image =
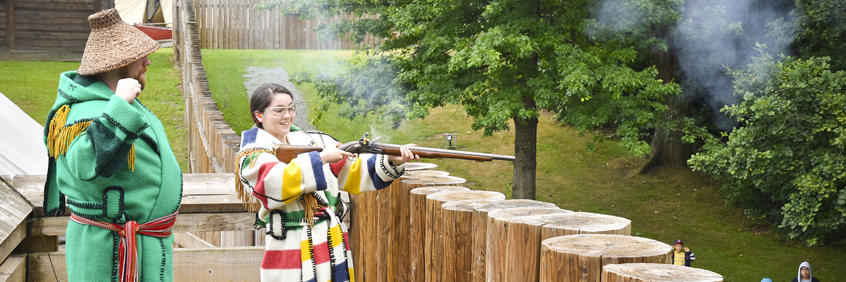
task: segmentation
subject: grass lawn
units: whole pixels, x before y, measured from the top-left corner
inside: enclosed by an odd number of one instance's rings
[[[549,115],[542,115],[538,130],[537,199],[554,203],[565,209],[609,214],[632,219],[633,235],[656,239],[671,244],[676,239],[682,239],[697,256],[694,266],[714,271],[723,275],[726,281],[760,281],[764,276],[779,281],[788,281],[797,275],[798,264],[807,260],[813,265],[814,276],[823,281],[839,281],[846,276],[846,249],[822,246],[812,247],[778,238],[765,229],[751,223],[737,207],[726,206],[718,184],[687,169],[664,169],[645,175],[635,175],[644,160],[628,156],[613,139],[597,144],[597,152],[587,152],[585,144],[593,140],[592,133],[585,134],[559,125]],[[228,121],[232,119],[237,132],[251,126],[243,81],[244,66],[284,66],[289,73],[300,71],[336,71],[337,60],[351,57],[350,51],[254,50],[203,50],[204,65],[209,75],[210,86]],[[442,147],[444,133],[458,133],[458,149],[513,155],[513,131],[499,132],[488,138],[470,128],[471,120],[459,106],[433,109],[427,119],[406,121],[397,131],[372,120],[360,119],[350,121],[337,117],[331,112],[313,125],[345,142],[357,139],[366,130],[385,141],[398,144],[413,143],[429,147]],[[440,169],[468,180],[468,186],[474,189],[497,191],[510,195],[511,163],[499,161],[484,163],[454,160],[434,161]],[[314,89],[307,84],[297,87],[310,100],[314,99]]]
[[[213,99],[218,102],[218,107],[222,111],[225,121],[239,134],[253,126],[253,122],[249,114],[249,103],[243,77],[246,73],[246,67],[250,66],[261,67],[268,67],[283,66],[290,74],[296,71],[307,71],[314,74],[321,72],[332,73],[339,71],[341,61],[350,59],[353,55],[352,51],[291,50],[283,52],[275,50],[231,50],[203,49],[202,54],[204,67],[208,76]],[[305,85],[296,88],[305,93],[310,93],[314,91],[312,85]],[[266,81],[270,83],[274,81]]]
[[[147,74],[148,83],[145,90],[139,95],[139,100],[157,116],[164,126],[169,142],[184,173],[188,167],[187,139],[184,121],[184,100],[180,89],[181,77],[179,69],[174,66],[172,48],[162,48],[149,56],[152,63],[148,68]],[[0,61],[0,91],[31,117],[43,125],[50,109],[55,102],[60,74],[65,71],[78,69],[79,62],[37,62],[15,61]]]

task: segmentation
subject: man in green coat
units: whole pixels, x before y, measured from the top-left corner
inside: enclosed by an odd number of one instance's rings
[[[114,8],[91,15],[88,19],[92,29],[79,70],[61,73],[56,101],[47,117],[44,140],[50,156],[44,195],[44,212],[49,215],[62,215],[68,207],[72,216],[66,234],[66,252],[67,270],[70,281],[171,281],[173,276],[172,244],[173,238],[171,231],[181,201],[182,185],[181,170],[170,147],[161,122],[137,99],[146,84],[145,70],[151,61],[146,57],[158,49],[159,44],[135,28],[123,22]]]

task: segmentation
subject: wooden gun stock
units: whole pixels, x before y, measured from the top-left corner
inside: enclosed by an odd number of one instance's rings
[[[280,145],[282,144],[273,146],[273,153],[277,158],[280,162],[288,163],[299,155],[305,153],[315,151],[320,152],[324,149],[318,146],[289,145]]]

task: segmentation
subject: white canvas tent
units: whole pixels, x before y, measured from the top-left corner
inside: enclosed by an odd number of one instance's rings
[[[131,25],[136,23],[141,24],[146,23],[145,19],[150,18],[155,11],[147,11],[156,7],[154,3],[158,2],[161,7],[164,22],[168,27],[172,27],[172,14],[173,0],[115,0],[115,7],[123,20]]]
[[[43,142],[43,127],[28,115],[4,95],[0,92],[0,129],[0,171],[0,175],[46,175],[48,157],[46,148]]]

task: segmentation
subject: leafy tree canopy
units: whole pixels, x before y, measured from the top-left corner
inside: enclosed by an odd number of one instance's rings
[[[645,156],[651,150],[641,135],[642,129],[653,127],[666,106],[661,103],[664,95],[679,93],[678,85],[655,80],[656,71],[653,67],[637,71],[628,66],[638,57],[636,50],[623,44],[618,39],[590,40],[583,32],[592,7],[587,1],[525,1],[505,0],[487,1],[477,0],[443,1],[414,0],[402,1],[366,1],[323,0],[319,1],[295,1],[288,6],[286,11],[296,10],[307,16],[351,14],[357,17],[321,28],[337,35],[349,34],[359,40],[368,34],[385,38],[365,64],[353,65],[350,72],[339,78],[297,76],[300,82],[317,82],[320,94],[334,102],[365,106],[354,109],[360,114],[374,113],[386,106],[399,118],[397,109],[404,109],[405,117],[426,117],[429,108],[460,103],[474,120],[473,128],[487,133],[509,129],[509,121],[537,118],[540,109],[556,113],[564,121],[581,129],[614,126],[623,138],[623,144],[634,153]],[[269,2],[260,8],[279,7],[281,3]]]
[[[846,71],[831,72],[828,57],[803,59],[784,57],[778,63],[769,54],[762,54],[745,70],[729,70],[734,79],[734,94],[743,98],[741,102],[723,109],[740,123],[724,143],[718,138],[708,138],[702,152],[693,156],[688,162],[695,170],[704,172],[724,182],[724,190],[730,202],[742,204],[748,216],[761,222],[776,225],[792,238],[802,238],[810,245],[823,242],[843,232],[846,226],[846,93]]]

